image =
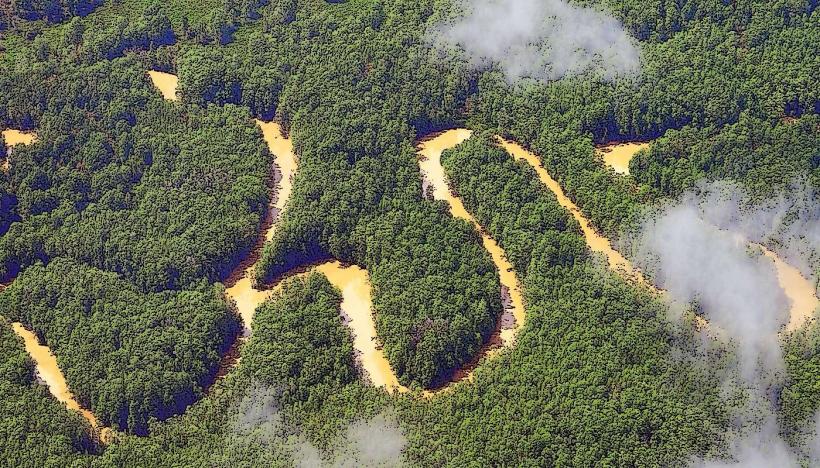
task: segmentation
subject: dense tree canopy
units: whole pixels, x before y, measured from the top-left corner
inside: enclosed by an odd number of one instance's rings
[[[81,466],[89,463],[92,455],[98,453],[98,445],[91,439],[88,423],[77,412],[69,412],[62,404],[51,398],[46,387],[37,383],[34,374],[34,366],[24,350],[22,340],[14,334],[8,321],[1,319],[0,324],[0,393],[0,458],[5,466],[26,466],[35,461],[41,466]]]
[[[0,173],[0,282],[15,281],[0,297],[0,315],[27,323],[53,349],[73,391],[107,423],[143,436],[128,435],[104,450],[93,445],[76,416],[62,410],[33,379],[18,342],[0,333],[6,361],[0,385],[6,434],[32,434],[9,443],[9,452],[29,449],[36,464],[156,465],[281,465],[297,459],[309,443],[328,461],[348,422],[389,409],[397,414],[407,437],[406,458],[418,465],[683,465],[694,455],[720,454],[730,405],[719,389],[723,350],[700,355],[688,334],[665,321],[666,307],[658,298],[610,273],[586,247],[576,224],[528,169],[494,146],[490,134],[503,134],[532,149],[598,230],[615,238],[652,202],[680,193],[700,179],[733,178],[766,197],[793,176],[818,184],[817,132],[820,109],[820,21],[814,1],[796,0],[613,0],[572,2],[612,12],[640,44],[641,73],[611,82],[583,74],[550,82],[508,83],[496,64],[475,68],[455,56],[442,57],[430,50],[426,29],[452,10],[450,0],[411,1],[111,0],[104,3],[35,0],[0,7],[0,126],[38,131],[37,144],[15,148],[9,173]],[[277,119],[293,139],[300,163],[293,193],[256,270],[256,283],[268,284],[294,268],[330,257],[364,266],[371,276],[377,333],[393,369],[404,383],[419,389],[444,381],[473,356],[494,329],[501,310],[499,277],[473,226],[451,217],[444,204],[423,199],[414,141],[420,136],[459,124],[478,130],[473,139],[443,157],[451,183],[480,224],[503,246],[523,283],[528,318],[515,346],[478,366],[473,383],[462,382],[430,400],[386,394],[358,380],[350,337],[338,318],[339,295],[321,275],[296,280],[262,306],[238,367],[203,396],[220,356],[239,329],[219,284],[252,247],[271,197],[273,160],[251,118]],[[796,431],[817,408],[814,331],[789,340],[782,418],[787,430]],[[595,154],[593,144],[632,139],[657,141],[631,164],[631,176],[616,176]],[[164,102],[145,74],[149,68],[178,73],[180,102]]]
[[[809,176],[813,185],[820,188],[820,121],[815,113],[793,120],[778,121],[774,124],[743,114],[738,122],[720,129],[685,127],[679,130],[670,131],[652,144],[651,148],[634,159],[629,165],[637,181],[662,195],[679,195],[700,179],[728,179],[740,181],[757,197],[762,198],[783,190],[796,178]]]
[[[221,356],[241,327],[224,298],[221,287],[204,285],[201,290],[141,294],[136,287],[113,274],[60,258],[52,261],[45,267],[38,265],[28,268],[0,296],[0,315],[28,325],[54,352],[76,398],[84,406],[91,409],[104,425],[145,435],[149,417],[164,419],[183,410],[201,396],[202,388],[212,379]]]
[[[4,184],[13,195],[6,202],[11,216],[19,220],[0,241],[0,277],[7,279],[16,271],[36,260],[66,255],[94,266],[120,273],[148,291],[189,285],[204,276],[214,281],[225,277],[238,261],[238,253],[251,247],[269,198],[267,191],[272,159],[258,130],[243,110],[232,107],[187,108],[165,103],[152,88],[139,59],[127,58],[81,66],[68,66],[66,71],[46,70],[33,72],[37,79],[29,83],[28,73],[8,77],[2,85],[36,94],[39,79],[55,84],[47,99],[32,101],[23,94],[11,94],[7,114],[13,122],[35,122],[40,137],[37,144],[15,148],[14,162]],[[26,83],[25,88],[13,87],[15,82]]]
[[[478,135],[444,155],[443,162],[449,178],[471,212],[501,244],[522,276],[528,320],[513,349],[480,371],[473,385],[418,412],[431,429],[441,414],[454,416],[448,427],[458,427],[460,446],[452,447],[432,439],[410,452],[426,464],[452,463],[458,465],[475,459],[487,464],[533,464],[584,466],[604,461],[616,465],[672,465],[685,453],[704,453],[713,441],[723,421],[715,373],[671,359],[671,348],[695,354],[686,332],[672,328],[665,320],[666,307],[648,290],[635,288],[613,273],[602,270],[602,262],[592,262],[576,223],[524,162],[517,163],[486,135]],[[470,417],[457,424],[461,407],[469,407]],[[526,415],[514,420],[507,418],[510,413]],[[540,408],[529,413],[525,408]]]

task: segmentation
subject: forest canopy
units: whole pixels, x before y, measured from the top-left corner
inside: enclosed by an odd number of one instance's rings
[[[599,71],[535,80],[511,80],[501,61],[472,61],[458,50],[437,50],[430,38],[468,2],[445,0],[269,0],[118,0],[92,1],[30,0],[0,6],[0,127],[37,132],[35,144],[12,147],[8,170],[0,173],[0,283],[9,284],[0,295],[0,394],[4,461],[42,466],[203,465],[283,465],[305,461],[371,460],[360,439],[384,441],[414,465],[593,465],[681,466],[696,458],[730,458],[733,415],[749,394],[725,383],[734,354],[731,346],[698,343],[687,319],[672,322],[670,306],[662,298],[612,272],[587,248],[577,223],[525,164],[517,163],[492,138],[501,134],[531,150],[598,231],[616,242],[652,207],[677,197],[702,181],[734,180],[760,200],[780,195],[795,178],[817,189],[820,159],[820,21],[816,2],[801,0],[653,0],[549,2],[563,22],[580,10],[618,28],[641,57],[634,72],[616,79]],[[220,361],[242,327],[221,285],[254,247],[276,189],[274,160],[253,118],[278,121],[294,144],[299,164],[292,194],[256,266],[253,280],[260,289],[307,265],[333,258],[365,268],[371,278],[375,327],[385,356],[410,395],[393,395],[367,385],[356,366],[356,351],[339,315],[341,293],[319,274],[293,279],[260,306],[238,366],[214,382]],[[504,309],[498,274],[474,227],[451,216],[445,204],[425,198],[415,148],[419,138],[455,126],[474,129],[474,137],[441,157],[452,188],[484,230],[501,244],[521,281],[528,318],[514,346],[478,363],[472,378],[426,400],[419,391],[448,382],[489,340]],[[795,450],[819,408],[816,325],[785,339],[786,375],[776,423]],[[99,445],[80,416],[63,408],[40,385],[7,321],[22,321],[53,351],[72,391],[103,423],[123,432],[112,445]],[[627,177],[608,169],[594,150],[597,144],[637,140],[652,143],[631,162]],[[145,73],[153,69],[179,76],[178,102],[165,101]]]

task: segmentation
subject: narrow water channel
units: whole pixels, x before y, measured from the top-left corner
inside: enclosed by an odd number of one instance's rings
[[[577,206],[564,193],[560,185],[548,173],[542,165],[539,158],[516,143],[499,138],[502,147],[516,159],[525,161],[533,168],[544,185],[557,197],[559,204],[567,209],[580,224],[587,243],[591,250],[602,253],[606,256],[611,269],[618,271],[657,291],[631,263],[612,247],[608,239],[598,234]],[[759,244],[752,244],[759,246],[767,257],[773,260],[779,283],[792,302],[790,310],[790,319],[785,330],[792,331],[799,328],[809,320],[820,303],[810,282],[801,275],[798,270],[787,264],[775,254]],[[700,328],[710,327],[702,317],[696,317],[696,325]],[[722,332],[711,327],[715,333],[721,334]]]
[[[453,217],[464,219],[471,223],[481,236],[483,245],[490,254],[499,274],[505,306],[500,322],[498,336],[491,338],[478,357],[464,369],[455,374],[453,381],[464,379],[472,381],[472,369],[482,357],[490,357],[502,348],[512,346],[518,333],[522,329],[526,318],[522,294],[517,276],[504,251],[494,239],[488,235],[473,216],[468,212],[460,198],[454,195],[448,184],[446,175],[441,164],[441,154],[445,150],[453,147],[471,137],[471,131],[466,129],[456,129],[446,131],[423,140],[418,145],[418,161],[424,182],[423,186],[431,188],[433,199],[447,201]],[[431,396],[428,391],[424,396]]]
[[[820,300],[817,296],[813,284],[808,280],[795,268],[785,262],[773,252],[758,244],[765,255],[773,261],[776,270],[779,283],[786,295],[792,302],[789,321],[785,328],[785,332],[791,332],[799,329],[813,317],[814,312],[820,305]]]
[[[255,310],[280,287],[281,281],[272,287],[256,289],[253,283],[254,271],[264,244],[273,238],[277,222],[286,205],[293,188],[293,181],[298,165],[292,141],[284,135],[279,123],[256,120],[270,151],[275,157],[274,183],[276,187],[258,239],[253,249],[229,276],[225,283],[227,296],[234,301],[243,323],[243,336],[228,353],[221,364],[216,378],[224,375],[239,362],[238,346],[250,336]],[[333,285],[342,291],[342,307],[345,321],[352,331],[359,364],[369,380],[377,387],[383,387],[390,392],[396,391],[407,392],[407,388],[400,385],[382,350],[377,344],[377,336],[374,323],[369,277],[365,270],[357,266],[346,266],[335,260],[309,269],[323,273]],[[167,100],[177,100],[177,77],[168,73],[148,71],[153,83]],[[286,279],[306,272],[286,274]]]
[[[102,426],[94,414],[89,410],[81,406],[69,389],[65,378],[57,363],[56,357],[47,346],[41,344],[35,334],[19,322],[15,322],[11,324],[13,330],[24,342],[25,350],[34,363],[38,379],[46,385],[54,398],[65,405],[68,410],[76,411],[88,421],[102,443],[106,444],[111,442],[114,437],[114,431],[110,428]]]
[[[569,211],[580,225],[587,244],[592,251],[603,253],[607,259],[610,268],[636,280],[641,283],[647,284],[642,274],[626,258],[613,248],[609,240],[598,233],[572,200],[567,197],[559,183],[553,179],[542,165],[538,157],[518,144],[499,137],[498,139],[502,147],[517,160],[522,160],[526,162],[534,169],[540,180],[556,197],[560,205]]]
[[[341,307],[345,322],[353,332],[354,347],[357,352],[357,359],[369,380],[375,387],[384,387],[390,394],[396,391],[404,393],[410,390],[400,384],[379,344],[373,314],[370,279],[367,271],[360,267],[355,265],[346,266],[337,261],[332,261],[316,266],[314,270],[324,274],[332,284],[342,292],[342,300]]]
[[[99,427],[99,423],[96,417],[88,410],[80,406],[69,389],[63,374],[58,366],[56,358],[49,348],[40,343],[35,333],[25,328],[23,324],[16,322],[11,324],[14,332],[24,340],[26,351],[35,363],[37,375],[47,386],[51,394],[59,401],[65,404],[67,408],[79,412],[94,428]]]
[[[284,209],[293,187],[293,181],[297,168],[297,159],[294,153],[292,142],[284,136],[280,125],[274,122],[256,121],[263,133],[263,137],[275,159],[274,180],[276,187],[271,199],[270,205],[262,224],[262,229],[255,245],[249,254],[231,274],[225,282],[226,286],[226,294],[235,302],[244,326],[243,336],[247,337],[250,333],[251,325],[256,308],[271,296],[273,289],[256,289],[253,284],[253,274],[264,244],[272,239],[278,219]]]

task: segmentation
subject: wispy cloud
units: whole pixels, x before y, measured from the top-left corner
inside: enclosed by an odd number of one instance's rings
[[[456,6],[462,14],[428,28],[428,40],[440,51],[445,52],[454,48],[474,66],[483,67],[494,63],[500,66],[510,83],[526,78],[542,81],[549,81],[588,72],[599,74],[603,80],[613,80],[618,76],[638,73],[640,66],[640,54],[635,42],[626,32],[618,20],[598,10],[571,5],[563,0],[462,0]]]
[[[820,194],[810,185],[803,181],[798,180],[792,182],[787,189],[766,200],[756,200],[734,182],[723,181],[700,185],[687,197],[697,203],[705,220],[723,229],[741,233],[747,238],[755,242],[770,244],[777,253],[806,276],[816,281],[816,272],[820,265]]]
[[[341,433],[335,444],[327,451],[320,450],[302,435],[299,427],[285,421],[279,400],[280,393],[276,387],[254,383],[248,388],[243,397],[234,405],[229,429],[226,435],[225,443],[228,459],[238,458],[229,455],[257,450],[261,447],[268,447],[270,452],[265,455],[290,457],[294,465],[301,467],[366,467],[398,466],[403,463],[402,454],[407,442],[404,433],[392,412],[387,410],[372,417],[351,422]]]
[[[790,260],[801,259],[806,263],[818,245],[811,236],[817,213],[813,200],[814,193],[801,184],[795,184],[793,191],[768,201],[758,203],[733,182],[702,183],[679,200],[646,216],[640,229],[627,240],[637,264],[677,301],[694,304],[710,322],[725,332],[736,346],[737,368],[727,377],[726,388],[743,389],[748,400],[738,406],[727,437],[729,453],[728,460],[696,460],[693,465],[707,467],[738,466],[798,466],[800,457],[781,437],[776,414],[779,390],[785,382],[783,357],[779,333],[789,318],[790,303],[781,287],[772,261],[758,247],[750,246],[748,240],[777,244],[779,251],[792,253]]]

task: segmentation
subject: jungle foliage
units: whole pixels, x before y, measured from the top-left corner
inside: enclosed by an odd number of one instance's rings
[[[30,466],[34,461],[41,466],[57,467],[64,466],[82,466],[90,463],[92,456],[99,453],[101,447],[92,439],[88,423],[77,413],[68,414],[63,405],[52,398],[46,388],[35,381],[34,366],[24,349],[22,340],[14,334],[8,321],[3,318],[0,322],[0,393],[0,458],[5,466]]]
[[[29,324],[56,353],[70,387],[106,421],[148,437],[126,435],[96,458],[76,416],[61,410],[33,380],[18,354],[1,381],[3,400],[33,408],[29,412],[2,411],[16,417],[6,432],[31,427],[34,460],[121,465],[283,464],[308,441],[326,456],[347,423],[394,406],[408,437],[407,459],[421,465],[590,465],[682,465],[693,456],[719,452],[728,411],[715,382],[721,354],[698,355],[685,331],[669,328],[661,301],[610,273],[587,250],[575,223],[525,166],[515,163],[488,139],[491,132],[509,136],[533,150],[596,227],[613,238],[653,200],[678,193],[701,178],[731,177],[764,191],[781,174],[816,178],[817,114],[820,110],[820,25],[815,2],[800,0],[578,1],[610,9],[641,43],[642,74],[610,83],[589,75],[510,86],[496,67],[475,69],[455,58],[431,55],[424,31],[450,8],[451,1],[205,1],[110,0],[91,13],[53,1],[21,2],[0,13],[4,36],[0,41],[0,126],[38,130],[38,144],[15,150],[10,172],[0,177],[0,281],[18,278],[0,298],[1,313]],[[377,330],[390,363],[403,382],[419,388],[442,382],[472,357],[494,328],[501,309],[498,276],[473,227],[450,216],[445,205],[423,199],[414,143],[421,135],[459,125],[487,131],[444,157],[452,183],[483,227],[504,247],[524,284],[528,319],[515,347],[480,365],[473,383],[462,383],[432,400],[389,396],[357,380],[349,337],[337,317],[339,295],[319,276],[293,284],[263,306],[239,367],[201,399],[203,388],[238,326],[218,286],[253,244],[270,197],[272,159],[251,117],[280,120],[293,139],[300,162],[293,195],[256,271],[258,284],[267,284],[297,266],[332,257],[368,268],[372,283]],[[796,421],[817,410],[811,339],[795,340],[787,359],[792,384],[784,393],[785,418]],[[632,178],[607,170],[593,151],[597,142],[659,139],[658,144],[634,161]],[[181,102],[165,103],[144,74],[151,67],[179,74]],[[248,410],[273,417],[242,420]],[[248,401],[270,402],[267,408],[248,407]]]
[[[27,324],[55,354],[73,393],[80,404],[92,410],[103,425],[145,436],[150,418],[165,419],[180,412],[202,396],[203,387],[211,381],[221,357],[240,330],[237,318],[226,303],[221,286],[202,285],[200,290],[177,291],[143,294],[133,285],[111,273],[61,258],[52,261],[46,266],[36,265],[26,269],[0,296],[0,316]]]

